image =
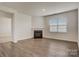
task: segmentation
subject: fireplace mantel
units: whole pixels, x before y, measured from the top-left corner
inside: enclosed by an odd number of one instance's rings
[[[32,28],[32,30],[44,30],[44,28]]]

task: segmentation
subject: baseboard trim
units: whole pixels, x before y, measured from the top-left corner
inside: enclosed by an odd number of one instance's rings
[[[33,39],[33,37],[29,38],[27,38],[19,40],[18,41],[18,42],[24,40]]]
[[[63,40],[59,39],[51,38],[43,37],[43,39],[50,39],[62,41],[69,42],[77,43],[78,42],[72,41]],[[11,41],[15,43],[16,43],[20,41],[30,39],[34,39],[32,36],[31,38],[23,39],[16,41]]]
[[[52,38],[42,37],[45,39],[50,39],[62,41],[69,42],[77,43],[78,42],[72,41],[63,40],[59,39]]]
[[[12,40],[13,43],[16,43],[23,40],[32,39],[33,37],[29,38],[28,38],[16,40]]]

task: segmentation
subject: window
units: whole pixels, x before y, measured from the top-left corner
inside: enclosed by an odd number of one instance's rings
[[[53,18],[49,20],[50,32],[67,32],[67,19],[64,17],[56,17],[54,18]]]

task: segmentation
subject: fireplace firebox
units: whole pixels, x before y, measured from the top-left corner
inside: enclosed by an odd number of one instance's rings
[[[42,33],[43,35],[42,31],[43,30],[34,30],[34,38],[42,38]]]

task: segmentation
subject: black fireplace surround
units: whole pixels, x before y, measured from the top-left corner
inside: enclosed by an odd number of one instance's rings
[[[42,30],[34,30],[34,38],[42,38],[43,32],[42,34]]]

